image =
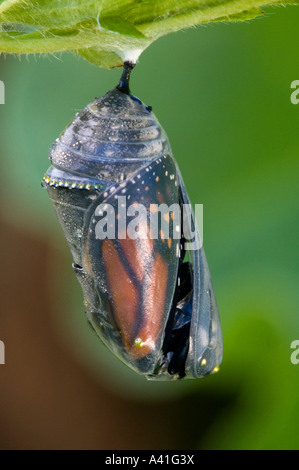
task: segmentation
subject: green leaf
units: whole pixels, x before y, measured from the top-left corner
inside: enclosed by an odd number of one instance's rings
[[[103,17],[101,16],[98,23],[99,24],[99,28],[110,32],[114,32],[137,38],[141,38],[146,39],[144,35],[130,22],[120,17],[114,16],[109,16]]]
[[[261,9],[257,8],[252,8],[252,9],[238,13],[235,15],[230,15],[229,17],[225,17],[214,20],[215,21],[247,21],[259,17],[257,16],[262,16],[264,13]]]
[[[88,48],[84,49],[79,49],[75,51],[76,53],[95,65],[107,68],[119,67],[123,65],[123,61],[116,53],[112,52],[101,51],[100,49],[94,48]]]
[[[137,60],[139,54],[154,41],[163,35],[200,24],[218,21],[243,21],[254,18],[262,13],[261,8],[267,5],[281,4],[283,0],[118,0],[95,0],[91,1],[75,0],[0,0],[0,53],[26,54],[31,53],[53,53],[61,51],[74,51],[96,65],[108,68],[121,65],[125,59]],[[297,4],[299,0],[288,0],[282,4]]]

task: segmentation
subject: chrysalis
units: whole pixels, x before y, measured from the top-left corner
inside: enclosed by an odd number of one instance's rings
[[[55,142],[50,152],[51,165],[43,179],[72,253],[74,261],[73,267],[83,289],[85,309],[89,321],[105,345],[129,367],[150,379],[160,380],[203,377],[217,371],[222,359],[222,335],[217,306],[208,266],[189,199],[177,164],[173,156],[167,136],[150,108],[129,92],[129,76],[134,64],[126,63],[118,86],[80,111]]]

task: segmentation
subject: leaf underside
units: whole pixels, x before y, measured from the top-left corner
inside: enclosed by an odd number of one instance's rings
[[[269,5],[282,5],[282,0],[139,0],[96,0],[92,1],[78,0],[0,0],[0,53],[26,54],[35,53],[53,53],[67,51],[73,51],[95,65],[107,68],[122,66],[124,60],[136,60],[142,51],[158,38],[167,34],[201,24],[219,21],[246,21],[263,14],[262,7]],[[299,0],[287,0],[284,4],[297,4]]]

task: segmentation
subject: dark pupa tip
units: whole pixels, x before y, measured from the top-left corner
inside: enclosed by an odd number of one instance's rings
[[[135,65],[135,63],[129,62],[130,61],[126,62],[125,61],[121,77],[118,86],[117,84],[117,89],[122,92],[130,95],[129,82],[131,72]]]

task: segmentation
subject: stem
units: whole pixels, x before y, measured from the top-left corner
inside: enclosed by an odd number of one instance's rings
[[[129,82],[131,72],[135,65],[135,63],[129,62],[125,62],[121,77],[118,86],[117,84],[117,89],[122,92],[130,95]]]

